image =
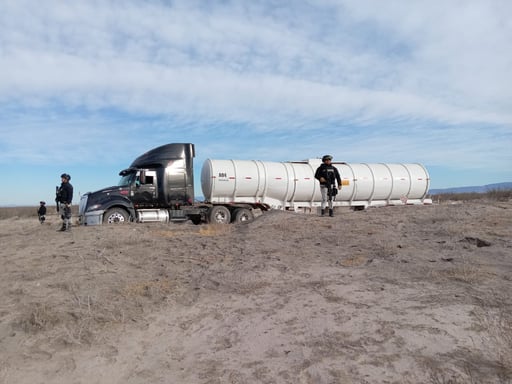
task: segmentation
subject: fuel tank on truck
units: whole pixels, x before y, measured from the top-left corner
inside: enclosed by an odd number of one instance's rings
[[[284,209],[309,211],[321,205],[321,195],[319,183],[314,177],[315,171],[321,163],[321,159],[313,159],[295,162],[275,162],[236,160],[217,160],[207,159],[203,165],[201,175],[202,190],[206,201],[214,203],[233,203],[240,202],[269,204],[273,209]],[[431,200],[425,198],[429,190],[430,178],[427,170],[423,165],[414,163],[354,163],[332,162],[338,169],[342,179],[342,187],[332,205],[362,208],[373,206],[416,204],[430,204]]]

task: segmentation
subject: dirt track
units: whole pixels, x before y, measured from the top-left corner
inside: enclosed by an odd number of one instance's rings
[[[463,204],[375,208],[363,212],[339,211],[333,219],[285,212],[271,212],[246,225],[217,226],[184,224],[131,224],[123,226],[74,227],[71,233],[57,233],[58,219],[52,216],[44,226],[35,219],[6,219],[0,221],[1,258],[0,283],[0,383],[387,383],[511,383],[512,372],[512,202],[477,202]]]

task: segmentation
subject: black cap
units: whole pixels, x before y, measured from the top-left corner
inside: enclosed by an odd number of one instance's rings
[[[72,177],[68,174],[64,173],[61,175],[61,178],[64,178],[68,180],[68,182],[71,178]]]

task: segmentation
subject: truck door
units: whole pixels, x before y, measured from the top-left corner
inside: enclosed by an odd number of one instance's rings
[[[193,185],[191,181],[193,178],[192,171],[187,171],[187,164],[184,159],[176,159],[168,164],[166,171],[167,181],[166,190],[167,194],[166,203],[170,205],[173,204],[179,204],[179,205],[188,203],[193,197]]]
[[[135,206],[143,207],[146,206],[152,206],[157,202],[158,194],[156,171],[154,170],[142,170],[138,172],[136,179],[133,197],[133,202]]]

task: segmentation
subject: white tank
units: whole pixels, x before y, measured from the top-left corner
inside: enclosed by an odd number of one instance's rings
[[[288,209],[310,211],[321,204],[321,195],[319,183],[313,176],[321,162],[320,158],[297,162],[275,162],[232,160],[216,160],[208,159],[204,162],[201,174],[202,190],[206,201],[214,203],[233,203],[240,202],[269,204],[273,209]],[[340,172],[343,185],[334,202],[334,206],[353,206],[362,207],[388,205],[421,204],[432,203],[425,198],[429,188],[430,181],[428,171],[421,164],[347,163],[333,163]]]

